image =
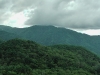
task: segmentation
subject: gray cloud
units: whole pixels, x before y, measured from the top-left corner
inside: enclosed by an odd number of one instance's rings
[[[0,22],[1,24],[10,17],[10,11],[9,10],[10,6],[8,5],[10,5],[10,1],[6,0],[0,0]]]
[[[100,29],[100,20],[99,22],[100,16],[100,0],[86,0],[88,1],[82,0],[15,0],[17,1],[11,0],[0,0],[0,10],[3,10],[1,11],[0,12],[0,23],[4,23],[2,22],[9,18],[11,14],[12,13],[16,13],[29,9],[34,9],[35,7],[35,10],[31,12],[28,16],[29,16],[29,18],[25,23],[25,24],[30,25],[37,25],[35,24],[42,25],[52,25],[64,27],[68,28],[83,29]],[[11,12],[11,13],[7,13],[7,12]],[[7,18],[5,17],[8,16]]]
[[[16,12],[20,12],[26,9],[30,8],[30,9],[35,7],[35,5],[36,7],[39,2],[39,0],[18,0],[16,1],[12,0],[12,5],[13,3],[11,10],[11,11]]]
[[[38,8],[32,13],[31,12],[31,16],[30,19],[25,23],[30,25],[33,24],[43,24],[48,25],[48,24],[66,27],[71,28],[83,28],[87,29],[94,28],[92,29],[99,28],[100,28],[100,21],[99,23],[100,15],[100,1],[98,0],[99,1],[91,0],[93,1],[89,0],[86,1],[82,0],[73,0],[75,1],[69,0],[70,1],[66,0],[61,0],[57,1],[57,0],[49,2],[49,0],[46,2],[44,2],[44,4]]]

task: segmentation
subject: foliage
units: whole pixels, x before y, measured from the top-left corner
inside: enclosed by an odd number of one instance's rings
[[[41,25],[43,26],[36,25],[31,27],[25,28],[14,28],[6,26],[2,26],[1,24],[0,29],[3,31],[0,31],[0,38],[4,40],[7,40],[18,37],[19,38],[21,38],[34,41],[41,44],[46,45],[51,45],[62,44],[66,44],[73,45],[82,46],[86,48],[92,52],[98,55],[99,57],[100,55],[100,45],[99,47],[100,43],[100,36],[91,36],[84,34],[78,33],[69,29],[62,28],[58,27],[50,26],[45,26]]]
[[[11,40],[10,40],[1,44],[0,45],[0,71],[1,75],[98,75],[100,74],[99,69],[100,71],[100,58],[98,57],[94,54],[82,47],[77,46],[63,45],[57,45],[46,47],[47,46],[42,46],[32,41],[26,40],[17,39],[13,39]]]

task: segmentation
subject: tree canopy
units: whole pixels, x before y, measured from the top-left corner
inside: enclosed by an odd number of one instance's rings
[[[50,47],[40,45],[35,42],[27,40],[17,39],[14,39],[10,40],[1,44],[0,45],[0,74],[3,75],[100,75],[100,71],[99,73],[100,67],[100,58],[86,49],[82,47],[77,46],[65,45],[60,45],[48,46]]]

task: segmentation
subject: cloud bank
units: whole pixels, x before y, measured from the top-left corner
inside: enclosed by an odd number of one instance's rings
[[[8,21],[12,14],[16,14],[21,12],[25,13],[23,14],[28,17],[27,21],[26,19],[24,23],[26,25],[52,25],[64,27],[68,28],[79,29],[100,29],[100,0],[86,0],[88,1],[82,0],[15,0],[17,1],[11,0],[0,0],[0,24],[2,24],[6,21]]]

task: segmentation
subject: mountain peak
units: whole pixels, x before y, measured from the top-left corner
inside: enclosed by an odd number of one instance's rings
[[[3,38],[2,36],[2,39],[6,37],[7,38],[9,37],[9,39],[7,40],[17,37],[15,36],[16,35],[20,36],[19,38],[21,38],[31,40],[44,45],[49,45],[62,44],[77,45],[85,47],[95,53],[99,55],[100,55],[100,49],[99,51],[100,47],[99,45],[100,43],[100,36],[95,36],[95,37],[84,34],[78,33],[75,31],[69,29],[58,27],[56,27],[52,25],[47,26],[43,25],[45,26],[40,25],[36,25],[31,27],[25,28],[20,28],[22,29],[18,28],[4,28],[5,31],[11,34],[11,33],[16,34],[14,35],[12,36],[13,35],[9,36],[9,34],[7,35],[6,35],[2,33],[0,35],[2,34]]]

